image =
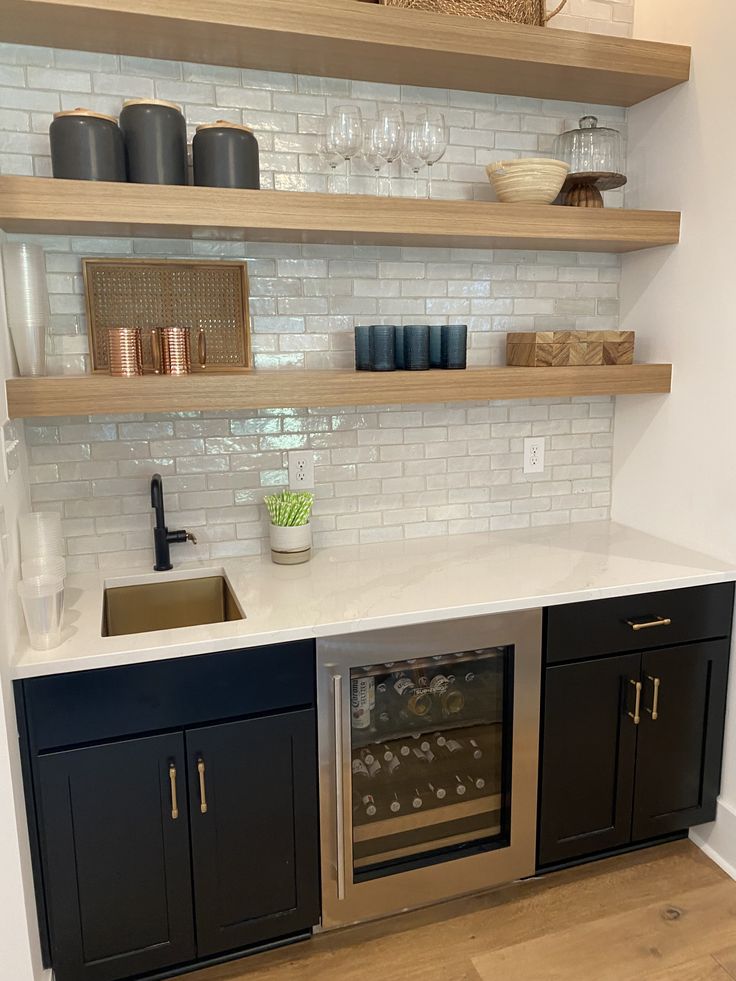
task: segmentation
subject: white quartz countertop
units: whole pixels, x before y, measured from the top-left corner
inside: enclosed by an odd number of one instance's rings
[[[72,576],[67,579],[65,620],[62,645],[49,652],[37,652],[22,640],[13,671],[17,678],[101,668],[423,622],[531,608],[734,580],[736,566],[614,523],[600,522],[548,528],[447,537],[362,546],[335,547],[316,551],[311,563],[289,567],[273,565],[269,557],[179,564],[174,550],[175,571],[163,574],[149,573],[114,577],[96,574]],[[247,618],[239,621],[115,637],[101,637],[103,589],[107,586],[222,573],[228,580]]]

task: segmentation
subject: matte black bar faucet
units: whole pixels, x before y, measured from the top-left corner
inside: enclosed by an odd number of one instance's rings
[[[162,478],[160,474],[154,474],[151,480],[151,505],[156,514],[156,522],[154,530],[154,540],[155,560],[154,571],[167,571],[173,568],[170,557],[170,544],[191,541],[194,545],[198,541],[193,534],[184,530],[170,531],[166,528]]]

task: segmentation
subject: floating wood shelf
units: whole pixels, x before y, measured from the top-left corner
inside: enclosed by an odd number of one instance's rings
[[[346,0],[157,0],[5,0],[0,25],[0,40],[21,43],[324,76],[488,92],[601,104],[630,106],[689,79],[690,49],[684,46],[446,16]]]
[[[423,200],[361,196],[71,181],[7,175],[0,177],[0,227],[7,232],[106,236],[185,237],[297,243],[377,244],[470,248],[626,252],[679,242],[680,213],[613,209],[593,209],[464,201]]]
[[[325,407],[519,399],[524,398],[669,393],[671,389],[671,364],[637,364],[629,366],[544,368],[492,367],[453,371],[397,372],[382,373],[328,370],[300,371],[295,370],[253,371],[247,374],[209,376],[203,373],[175,379],[151,376],[126,379],[98,376],[10,379],[6,386],[10,418],[138,412],[158,412],[274,408]]]

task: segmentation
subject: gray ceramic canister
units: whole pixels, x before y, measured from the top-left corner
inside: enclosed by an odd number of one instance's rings
[[[115,118],[83,108],[55,113],[49,130],[52,170],[54,178],[62,179],[125,182],[127,178],[123,135]]]
[[[120,116],[120,127],[124,135],[127,162],[128,180],[134,183],[183,185],[187,183],[187,146],[186,123],[180,108],[174,103],[158,100],[129,100],[124,103]]]
[[[200,186],[232,188],[260,189],[259,145],[251,129],[246,126],[220,120],[214,123],[201,125],[197,128],[192,145],[193,152],[194,184]]]

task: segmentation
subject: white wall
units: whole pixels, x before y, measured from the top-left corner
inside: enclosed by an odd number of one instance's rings
[[[8,532],[7,563],[0,558],[0,911],[0,978],[4,981],[27,981],[43,976],[39,949],[18,753],[17,730],[10,677],[10,668],[19,628],[19,611],[15,588],[18,576],[17,516],[28,508],[28,488],[23,446],[20,446],[21,467],[8,482],[0,459],[0,507],[4,512]],[[0,301],[0,428],[7,418],[3,380],[13,374],[13,364],[4,317],[4,306]],[[0,265],[0,296],[2,296],[2,274]],[[0,453],[4,449],[0,439]]]
[[[622,287],[622,328],[637,330],[641,360],[671,360],[674,364],[674,387],[670,397],[618,401],[615,422],[613,519],[731,560],[736,560],[736,453],[734,371],[736,364],[736,241],[736,193],[731,165],[736,154],[736,129],[733,122],[733,95],[736,79],[733,40],[736,35],[736,7],[731,0],[636,0],[635,36],[692,44],[694,61],[692,82],[632,109],[629,116],[629,205],[679,209],[683,212],[682,242],[677,248],[625,257]],[[693,836],[736,874],[736,706],[731,698],[722,794],[717,826],[701,829]],[[731,691],[736,693],[736,671],[732,671]]]

